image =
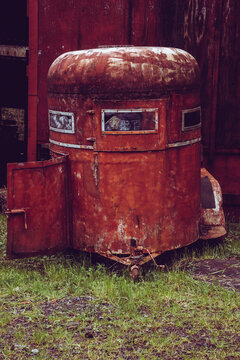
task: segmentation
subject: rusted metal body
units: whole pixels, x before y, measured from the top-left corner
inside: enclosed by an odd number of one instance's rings
[[[112,47],[64,53],[54,61],[48,72],[48,95],[51,161],[9,165],[9,201],[8,206],[9,224],[8,255],[12,256],[50,251],[67,247],[100,254],[130,267],[133,278],[137,276],[140,266],[165,251],[187,245],[199,239],[199,225],[202,210],[201,230],[206,230],[209,225],[217,226],[216,219],[222,203],[217,203],[218,209],[214,212],[213,206],[200,207],[200,166],[201,112],[199,90],[199,70],[196,60],[185,51],[173,48],[143,47]],[[211,178],[212,189],[220,194],[216,184],[206,170],[202,170],[203,177]],[[220,233],[209,230],[211,238],[217,237]]]
[[[116,255],[126,255],[120,261],[127,264],[133,263],[129,256],[134,248],[137,252],[157,255],[164,251],[191,243],[198,239],[198,231],[200,192],[200,126],[195,127],[192,131],[182,131],[181,110],[199,107],[198,76],[198,67],[194,59],[188,54],[180,50],[161,48],[122,47],[73,52],[62,55],[52,65],[48,74],[48,95],[50,114],[61,116],[66,110],[72,114],[75,129],[71,134],[66,131],[50,127],[50,148],[53,156],[59,152],[68,154],[71,165],[72,189],[72,248],[95,252],[116,259]],[[103,115],[106,110],[116,114],[122,111],[152,111],[155,115],[155,127],[151,130],[126,131],[108,130],[103,128]]]

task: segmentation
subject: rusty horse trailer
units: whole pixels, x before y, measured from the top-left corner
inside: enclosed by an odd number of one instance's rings
[[[155,47],[109,47],[69,52],[57,58],[50,67],[48,74],[48,98],[51,160],[21,164],[8,164],[8,241],[7,252],[10,257],[31,255],[70,248],[97,253],[128,266],[133,277],[137,276],[141,265],[168,250],[178,248],[194,242],[200,238],[215,238],[226,234],[223,212],[221,190],[218,183],[205,169],[201,169],[201,112],[199,88],[199,69],[196,60],[188,53],[180,49]]]

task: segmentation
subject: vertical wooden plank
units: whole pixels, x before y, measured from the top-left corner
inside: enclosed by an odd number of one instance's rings
[[[132,8],[131,15],[131,30],[130,43],[134,45],[145,46],[157,46],[161,45],[162,41],[162,24],[161,19],[162,1],[154,0],[150,0],[146,2],[145,0],[131,0],[131,7]]]
[[[223,20],[221,24],[222,34],[221,39],[219,67],[218,95],[217,114],[217,121],[216,144],[217,148],[234,149],[240,149],[240,105],[239,101],[240,95],[240,53],[239,49],[240,43],[240,5],[239,1],[230,0],[224,2],[223,11],[222,16]]]
[[[79,27],[78,31],[79,43],[79,47],[82,49],[94,48],[100,45],[128,45],[128,34],[129,0],[105,0],[101,1],[87,0],[78,1],[79,15]]]
[[[78,49],[78,21],[79,23],[77,8],[77,4],[76,0],[70,0],[66,1],[58,0],[42,0],[39,9],[39,15],[38,60],[38,115],[37,113],[38,120],[37,129],[38,139],[38,143],[48,142],[48,125],[47,102],[47,72],[52,62],[61,54],[68,51]]]
[[[217,106],[217,90],[219,70],[220,33],[221,25],[221,20],[222,0],[188,0],[185,12],[184,25],[184,48],[192,54],[197,60],[199,64],[201,72],[201,97],[203,121],[203,143],[211,158],[213,157],[215,149],[216,108]]]
[[[232,0],[186,0],[187,4],[185,12],[184,29],[184,48],[195,56],[199,63],[201,71],[201,100],[203,111],[203,140],[206,164],[214,176],[219,180],[223,193],[233,196],[231,202],[234,198],[239,199],[240,187],[236,186],[239,176],[240,130],[240,106],[239,102],[240,88],[240,55],[239,51],[240,29],[239,21],[240,11],[240,6],[239,2]],[[238,200],[234,200],[236,205]]]
[[[163,4],[163,19],[164,45],[178,47],[185,49],[195,57],[199,65],[201,73],[201,95],[202,113],[203,127],[202,131],[204,147],[209,157],[209,153],[213,156],[215,149],[215,138],[216,120],[217,98],[219,66],[220,39],[222,0],[175,0],[169,1],[165,0]]]
[[[37,57],[38,49],[38,0],[28,0],[28,6],[27,10],[29,19],[29,64],[27,69],[28,81],[28,161],[36,160],[37,129],[37,100],[38,78],[38,55]]]
[[[184,10],[186,7],[188,0],[163,0],[161,3],[161,16],[157,18],[161,23],[161,46],[173,47],[184,48],[184,38],[183,34],[184,30]]]

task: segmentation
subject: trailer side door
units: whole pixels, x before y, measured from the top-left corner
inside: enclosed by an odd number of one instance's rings
[[[69,245],[69,195],[68,172],[68,159],[65,155],[57,158],[45,161],[37,161],[25,163],[20,163],[8,164],[8,211],[7,209],[8,221],[7,254],[10,257],[33,256],[33,255],[50,253],[60,250],[66,249]]]

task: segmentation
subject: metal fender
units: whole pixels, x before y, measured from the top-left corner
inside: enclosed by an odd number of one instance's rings
[[[200,239],[213,239],[221,237],[226,234],[225,219],[223,210],[222,205],[222,193],[221,188],[218,182],[205,168],[201,168],[201,209],[200,222],[199,235]]]

